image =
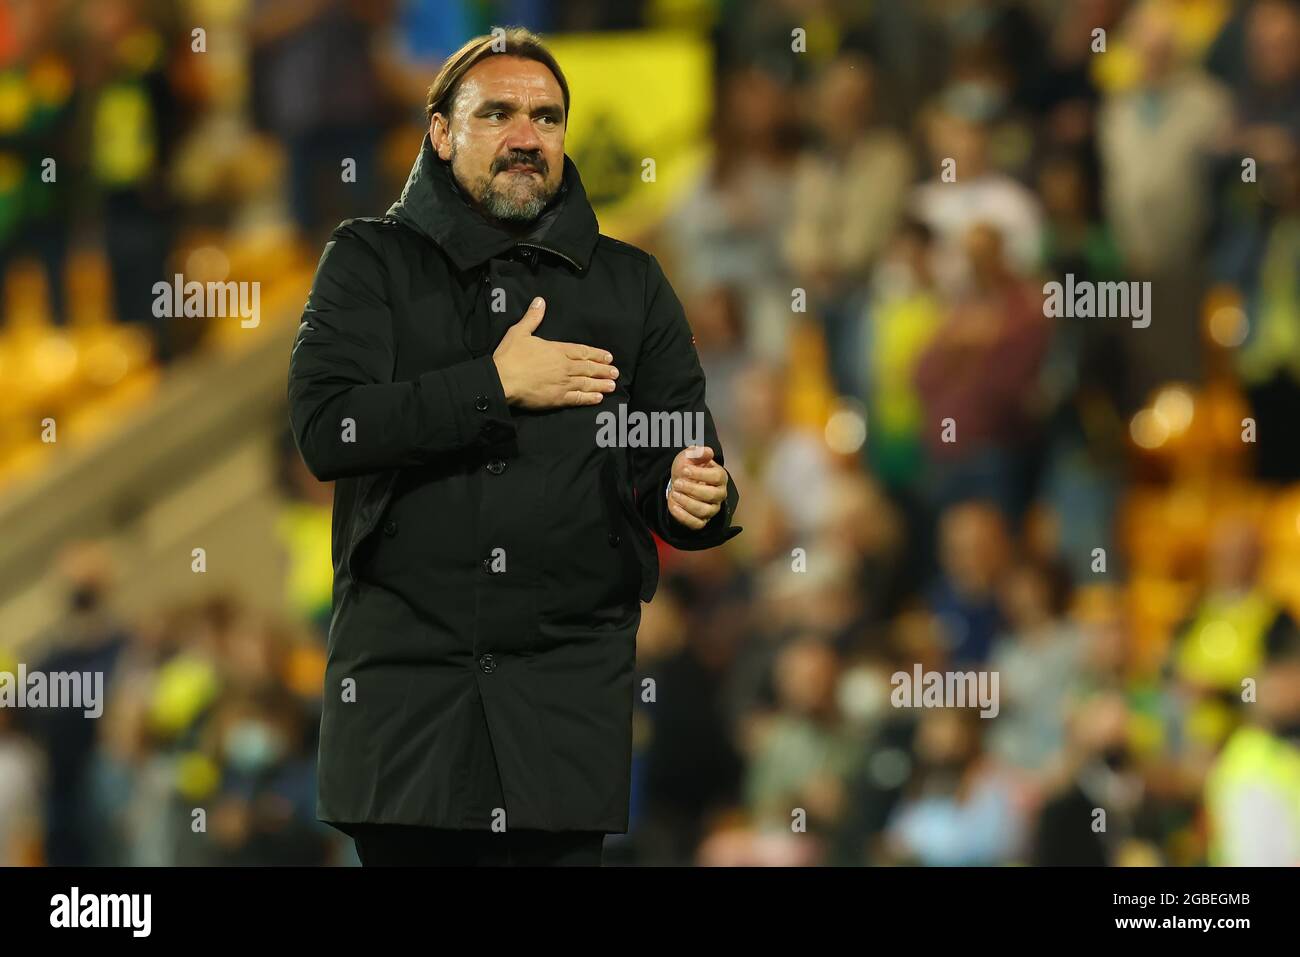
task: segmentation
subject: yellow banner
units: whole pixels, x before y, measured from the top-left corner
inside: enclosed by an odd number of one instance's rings
[[[688,33],[669,32],[549,36],[546,41],[565,73],[571,91],[571,114],[566,135],[566,152],[574,161],[605,233],[616,237],[634,234],[659,217],[702,171],[708,155],[707,126],[711,109],[712,55],[705,39]]]

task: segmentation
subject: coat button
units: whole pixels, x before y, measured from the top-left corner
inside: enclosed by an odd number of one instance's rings
[[[484,396],[481,395],[476,397],[475,404],[476,409],[481,412],[485,412],[489,407],[489,400]]]
[[[494,459],[487,464],[486,469],[492,474],[499,475],[506,470],[506,461],[499,459]]]
[[[621,536],[616,532],[610,532],[607,538],[608,544],[612,547],[617,547],[621,542]]]
[[[482,654],[478,660],[478,664],[481,671],[488,674],[492,673],[496,668],[496,662],[493,654]]]
[[[396,521],[389,519],[391,520],[386,521],[383,527],[383,533],[390,537],[396,534],[398,527]]]

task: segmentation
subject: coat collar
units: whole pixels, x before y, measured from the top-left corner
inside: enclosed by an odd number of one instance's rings
[[[588,268],[598,237],[598,223],[572,160],[566,154],[560,191],[529,233],[522,237],[512,234],[479,214],[465,201],[451,174],[450,165],[436,156],[427,133],[400,197],[388,210],[387,214],[429,238],[444,251],[460,272],[470,269],[520,244],[532,246],[577,266],[581,272]]]

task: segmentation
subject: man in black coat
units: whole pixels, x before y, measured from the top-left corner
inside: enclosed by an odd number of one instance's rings
[[[730,523],[738,500],[705,400],[705,381],[681,305],[652,255],[602,235],[563,141],[570,97],[561,69],[535,35],[516,28],[473,40],[449,58],[429,91],[430,129],[400,199],[384,217],[350,220],[336,228],[322,256],[291,354],[288,391],[294,440],[314,476],[336,482],[333,517],[334,592],[320,746],[318,817],[354,836],[363,863],[599,863],[603,834],[627,831],[636,630],[659,577],[654,533],[677,549],[713,548],[741,531]]]

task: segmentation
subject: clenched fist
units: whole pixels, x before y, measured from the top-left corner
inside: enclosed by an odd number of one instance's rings
[[[532,303],[521,319],[508,330],[492,356],[508,403],[535,410],[561,407],[599,404],[605,393],[614,391],[618,370],[612,365],[613,357],[608,352],[581,344],[545,340],[533,335],[545,315],[545,301],[538,296]]]
[[[693,530],[703,528],[720,510],[727,497],[729,477],[725,469],[713,460],[713,450],[706,446],[691,446],[678,453],[673,462],[670,475],[670,490],[668,494],[668,509],[671,516],[679,523]]]

